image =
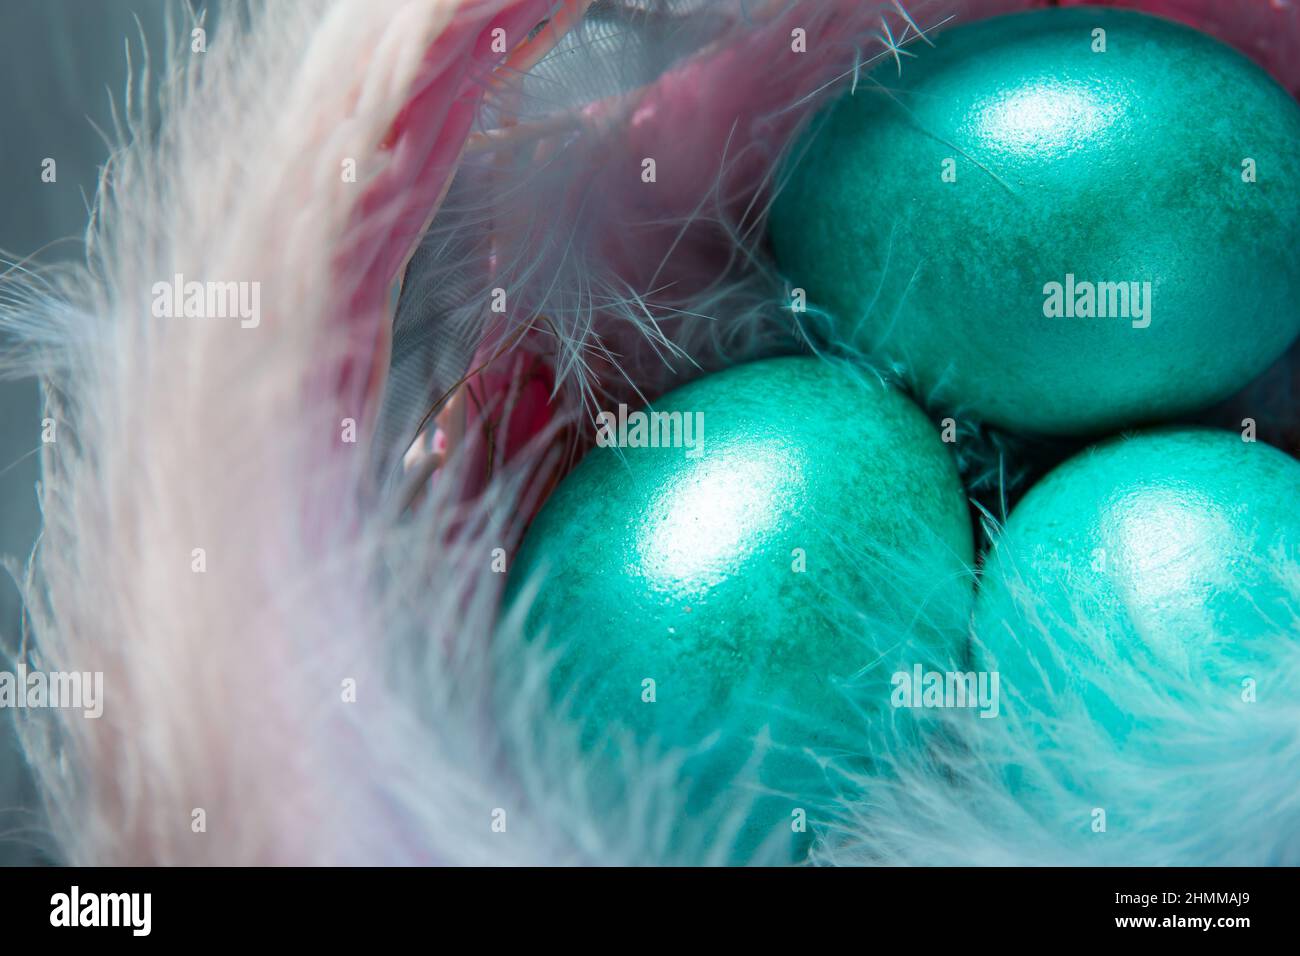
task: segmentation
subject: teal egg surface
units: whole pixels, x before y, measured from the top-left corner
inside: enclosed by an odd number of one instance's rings
[[[1098,445],[1067,461],[1031,488],[1012,512],[982,571],[973,628],[985,666],[999,672],[1004,711],[1039,722],[1053,720],[1080,705],[1105,734],[1118,742],[1149,731],[1133,714],[1157,707],[1161,695],[1195,694],[1217,707],[1239,704],[1245,681],[1260,680],[1293,640],[1296,604],[1284,570],[1300,557],[1300,463],[1270,445],[1244,441],[1239,433],[1182,427],[1135,434]],[[1158,751],[1159,740],[1145,741]]]
[[[617,762],[620,738],[691,754],[681,774],[689,789],[687,813],[747,806],[733,862],[768,840],[801,842],[790,822],[805,812],[810,830],[834,797],[834,773],[812,756],[869,755],[889,703],[889,674],[924,653],[944,659],[961,652],[971,605],[973,546],[968,504],[949,450],[920,409],[898,391],[813,358],[782,358],[755,362],[704,377],[653,402],[652,411],[694,422],[695,447],[598,447],[557,487],[531,526],[511,570],[510,593],[539,587],[525,619],[527,635],[557,652],[550,693],[581,723],[583,746]]]
[[[900,68],[890,58],[814,120],[789,153],[769,223],[773,251],[780,270],[830,322],[830,335],[867,353],[907,366],[919,392],[1004,428],[1042,434],[1084,434],[1173,417],[1225,397],[1265,369],[1300,331],[1300,106],[1262,70],[1230,48],[1187,27],[1131,11],[1073,7],[1014,14],[935,33],[933,49],[916,43]]]

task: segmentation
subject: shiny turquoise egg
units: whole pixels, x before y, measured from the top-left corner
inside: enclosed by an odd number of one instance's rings
[[[1005,713],[1043,727],[1073,711],[1087,713],[1112,740],[1134,739],[1158,753],[1161,740],[1152,738],[1150,719],[1167,700],[1202,703],[1208,709],[1236,707],[1255,681],[1267,682],[1269,661],[1278,662],[1295,636],[1296,601],[1284,570],[1300,556],[1300,463],[1272,446],[1246,441],[1236,432],[1185,428],[1154,431],[1108,441],[1071,459],[1033,486],[1013,511],[982,572],[973,628],[983,666],[999,673]]]
[[[1212,38],[1162,19],[1121,10],[1074,8],[1014,14],[936,33],[933,47],[913,44],[899,74],[891,57],[815,119],[789,152],[769,224],[774,256],[793,288],[803,289],[811,315],[826,315],[832,337],[907,367],[921,392],[1009,429],[1052,434],[1086,433],[1169,418],[1227,396],[1260,372],[1295,338],[1300,320],[1300,107],[1255,64]]]
[[[767,839],[782,852],[798,852],[852,773],[862,770],[889,714],[889,675],[928,654],[945,660],[961,650],[972,597],[972,534],[968,505],[949,451],[921,410],[900,392],[811,358],[780,358],[734,367],[678,389],[652,404],[661,422],[690,422],[691,442],[671,442],[673,431],[658,430],[658,447],[648,447],[631,413],[611,411],[606,439],[622,436],[619,447],[598,447],[557,487],[530,528],[510,573],[513,596],[538,588],[526,618],[528,635],[556,652],[550,692],[581,723],[583,744],[596,766],[621,767],[620,740],[686,757],[681,775],[692,819],[744,808],[733,861],[743,860]]]

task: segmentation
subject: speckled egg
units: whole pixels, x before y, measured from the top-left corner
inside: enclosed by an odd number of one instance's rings
[[[1224,397],[1255,377],[1294,340],[1300,321],[1300,106],[1247,58],[1200,32],[1155,17],[1112,9],[1072,8],[1013,14],[936,33],[933,47],[913,43],[899,73],[890,57],[814,120],[789,153],[769,229],[776,261],[792,286],[804,290],[810,308],[831,316],[829,336],[906,366],[920,391],[1001,427],[1039,433],[1087,433],[1170,418]]]
[[[973,623],[984,666],[999,671],[1006,712],[1042,725],[1081,707],[1111,738],[1121,741],[1136,730],[1140,744],[1158,755],[1161,740],[1150,738],[1150,716],[1160,713],[1163,699],[1195,699],[1216,710],[1240,706],[1253,681],[1268,684],[1269,665],[1295,636],[1296,599],[1293,562],[1300,558],[1300,463],[1275,448],[1223,430],[1179,428],[1142,433],[1105,442],[1069,460],[1031,488],[1012,513],[983,570]],[[1207,718],[1202,732],[1213,737],[1213,721]]]
[[[743,859],[765,840],[803,846],[833,801],[838,775],[863,769],[889,704],[889,675],[925,654],[946,658],[960,651],[972,595],[972,531],[966,497],[937,427],[902,393],[812,358],[782,358],[751,363],[703,378],[656,401],[648,424],[625,409],[602,415],[602,446],[594,449],[552,494],[531,527],[511,569],[511,592],[539,587],[527,617],[527,633],[557,651],[550,692],[582,724],[584,746],[618,764],[618,740],[627,739],[686,755],[687,813],[698,815],[746,807],[733,861]]]

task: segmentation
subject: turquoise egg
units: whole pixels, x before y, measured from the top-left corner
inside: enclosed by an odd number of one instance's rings
[[[1147,719],[1169,702],[1215,709],[1237,707],[1250,683],[1263,679],[1294,640],[1296,605],[1283,570],[1300,556],[1300,463],[1275,448],[1220,430],[1181,428],[1135,434],[1098,445],[1067,461],[1031,488],[1012,512],[982,571],[973,628],[984,666],[999,672],[1005,714],[1042,727],[1070,713],[1086,713],[1109,739],[1124,743],[1132,734],[1155,755],[1162,745]]]
[[[908,368],[919,391],[1002,427],[1044,434],[1085,433],[1168,419],[1226,396],[1252,379],[1287,347],[1300,325],[1300,107],[1255,64],[1212,38],[1165,20],[1127,11],[1076,7],[1015,14],[938,32],[933,47],[914,43],[900,70],[889,58],[819,116],[791,149],[771,214],[770,235],[776,262],[793,287],[805,290],[809,308],[829,317],[829,336]]]
[[[622,741],[684,756],[685,812],[697,820],[745,807],[731,862],[743,860],[765,841],[779,853],[799,853],[851,774],[864,770],[889,706],[889,675],[928,654],[945,659],[961,651],[971,604],[973,547],[968,504],[949,450],[919,408],[899,392],[809,357],[759,361],[705,377],[654,402],[653,412],[690,423],[692,442],[646,447],[634,424],[610,430],[623,446],[595,448],[557,488],[531,526],[513,564],[508,598],[538,587],[525,621],[527,634],[556,653],[549,694],[582,725],[582,742],[594,767],[620,767]]]

